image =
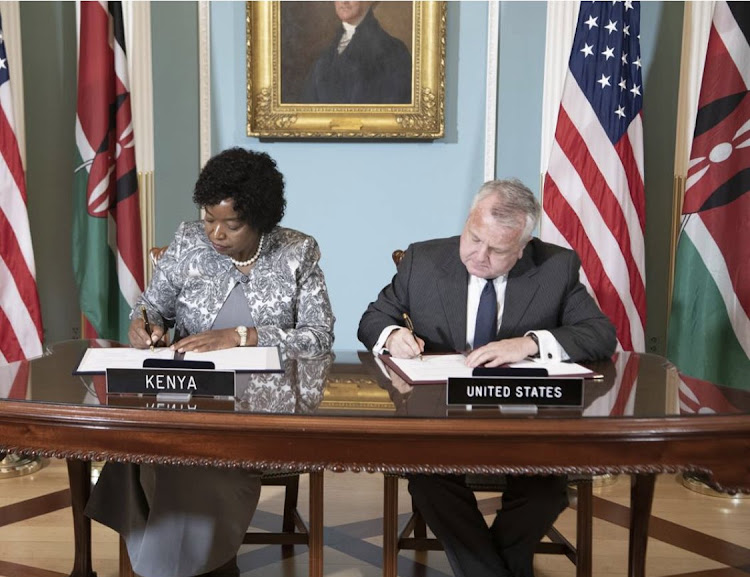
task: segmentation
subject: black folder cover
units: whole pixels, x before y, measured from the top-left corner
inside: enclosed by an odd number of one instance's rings
[[[548,372],[544,367],[525,368],[501,367],[475,367],[472,372],[472,375],[476,377],[548,377]]]
[[[215,363],[208,361],[199,361],[189,360],[171,359],[149,358],[143,360],[143,368],[183,369],[208,370],[215,370]]]

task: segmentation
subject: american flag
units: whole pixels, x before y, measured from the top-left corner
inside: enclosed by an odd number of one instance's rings
[[[584,283],[616,327],[619,344],[623,350],[643,351],[645,346],[644,330],[646,319],[644,232],[645,226],[645,205],[643,175],[642,101],[643,97],[640,50],[640,6],[639,2],[582,2],[561,101],[553,146],[544,185],[541,236],[544,240],[574,249],[581,256]]]
[[[9,68],[0,19],[0,363],[15,361],[41,355],[43,335],[41,313],[35,277],[35,264],[26,203],[25,178],[16,135],[12,109]]]

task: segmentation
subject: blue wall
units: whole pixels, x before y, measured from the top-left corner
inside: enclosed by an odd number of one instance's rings
[[[341,351],[359,348],[355,331],[363,310],[395,273],[389,253],[418,240],[460,233],[470,200],[483,179],[487,8],[486,2],[448,2],[446,50],[446,137],[432,142],[402,142],[318,141],[314,142],[264,141],[246,136],[245,2],[224,2],[211,4],[212,151],[238,145],[270,153],[286,176],[289,209],[284,224],[316,236],[322,248],[324,269],[337,319],[335,347]],[[644,66],[647,223],[646,235],[649,319],[647,330],[648,351],[663,352],[666,317],[673,156],[683,3],[643,2],[642,7],[642,61]],[[540,186],[541,115],[547,2],[500,2],[496,167],[497,177],[517,176],[538,194]]]
[[[245,136],[245,2],[224,2],[211,5],[212,41],[212,115],[214,152],[236,145],[265,151],[275,158],[286,179],[288,208],[283,224],[315,236],[322,248],[322,262],[337,320],[335,347],[339,350],[362,348],[356,339],[357,323],[368,304],[396,271],[389,255],[395,248],[404,248],[413,241],[460,233],[470,200],[482,181],[484,144],[485,59],[487,6],[484,2],[449,3],[447,16],[446,115],[446,138],[432,142],[268,142]],[[538,165],[538,145],[533,157]]]

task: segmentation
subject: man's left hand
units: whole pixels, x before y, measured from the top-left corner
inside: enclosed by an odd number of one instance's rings
[[[489,343],[472,351],[467,357],[465,362],[467,366],[474,367],[480,366],[495,367],[508,363],[520,361],[538,352],[538,348],[535,342],[528,336],[506,339]]]

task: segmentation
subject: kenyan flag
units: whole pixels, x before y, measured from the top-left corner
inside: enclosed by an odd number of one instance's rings
[[[681,229],[678,245],[667,354],[684,375],[731,387],[750,390],[750,211],[750,25],[750,4],[739,2],[716,2],[708,46],[686,188]]]
[[[85,317],[83,336],[87,338],[99,337],[127,341],[128,314],[143,289],[143,261],[137,175],[121,2],[80,2],[80,40],[76,133],[77,153],[74,177],[73,264],[81,310]]]

